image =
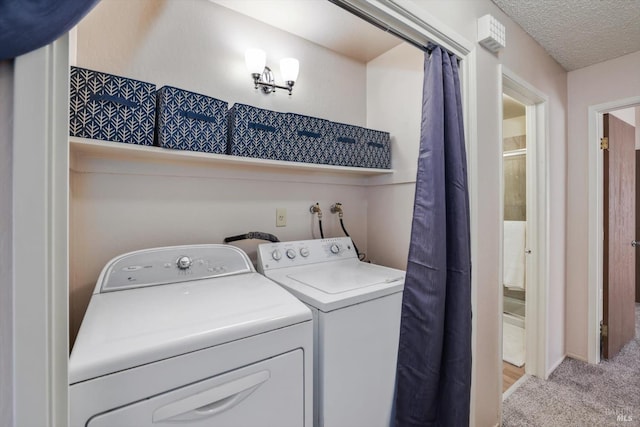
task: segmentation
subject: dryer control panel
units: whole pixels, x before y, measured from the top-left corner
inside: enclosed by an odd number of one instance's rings
[[[211,244],[209,245],[194,245],[167,247],[148,249],[125,254],[111,260],[105,267],[100,275],[94,293],[101,293],[141,287],[159,285],[253,272],[255,271],[246,253],[236,247],[225,245]]]
[[[358,259],[352,240],[348,237],[340,237],[338,238],[332,238],[260,244],[258,247],[258,271],[262,273],[265,271],[281,268],[306,265],[342,259],[349,259],[353,258]]]

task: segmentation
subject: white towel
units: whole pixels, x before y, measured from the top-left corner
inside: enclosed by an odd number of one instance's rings
[[[511,324],[503,320],[503,360],[518,367],[523,366],[525,361],[525,330],[522,328]]]
[[[503,284],[510,288],[525,290],[525,269],[526,221],[504,221],[504,244],[503,267]]]

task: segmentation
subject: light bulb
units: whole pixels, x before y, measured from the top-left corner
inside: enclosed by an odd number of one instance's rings
[[[295,82],[298,76],[299,70],[299,61],[294,58],[283,58],[280,62],[281,72],[283,79],[287,82],[292,81],[290,82]]]
[[[264,70],[266,63],[266,54],[263,50],[257,49],[248,49],[245,53],[245,58],[246,66],[248,70],[251,74],[261,74]]]

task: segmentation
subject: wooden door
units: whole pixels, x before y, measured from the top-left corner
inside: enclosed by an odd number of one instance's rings
[[[623,346],[635,336],[635,257],[636,248],[631,244],[635,239],[635,132],[634,127],[611,115],[604,114],[604,137],[608,139],[609,148],[604,150],[604,179],[603,210],[604,214],[603,301],[603,337],[603,358],[610,358],[616,355]]]

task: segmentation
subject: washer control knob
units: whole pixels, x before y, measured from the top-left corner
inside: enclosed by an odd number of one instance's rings
[[[296,253],[294,249],[288,249],[286,252],[287,257],[290,259],[294,259],[296,257]]]
[[[336,244],[332,244],[330,247],[330,251],[334,254],[338,254],[340,251],[340,247]]]
[[[178,258],[177,262],[176,262],[179,269],[181,270],[185,270],[189,268],[192,264],[192,261],[190,257],[185,255]]]
[[[308,248],[304,247],[302,248],[301,248],[299,252],[302,257],[308,257],[310,252],[309,252]]]
[[[271,255],[274,260],[279,261],[282,257],[282,255],[278,249],[274,249],[276,250],[273,250]]]

